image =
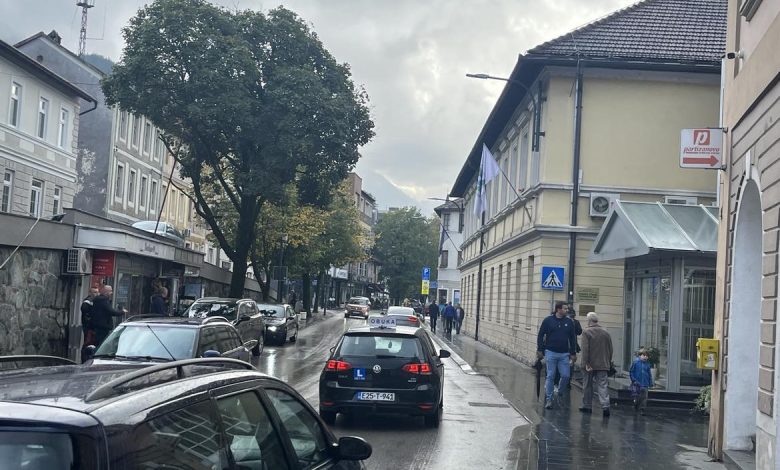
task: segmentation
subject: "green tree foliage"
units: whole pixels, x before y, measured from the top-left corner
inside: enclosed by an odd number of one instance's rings
[[[280,7],[265,13],[250,11],[229,11],[202,0],[157,0],[140,10],[123,31],[126,46],[121,60],[102,84],[109,103],[147,117],[160,129],[167,144],[182,143],[178,157],[182,176],[192,179],[196,212],[206,221],[219,245],[235,265],[229,295],[242,295],[247,261],[254,242],[256,224],[266,204],[285,206],[288,186],[294,183],[301,203],[326,205],[331,188],[343,180],[359,158],[358,148],[373,137],[373,124],[369,116],[366,92],[354,87],[348,65],[337,63],[312,30],[295,13]],[[225,207],[231,208],[237,217],[222,217]]]
[[[374,253],[382,264],[381,274],[385,279],[391,295],[396,302],[406,297],[418,297],[420,293],[422,267],[427,266],[431,268],[431,279],[435,279],[435,272],[439,251],[439,224],[436,218],[429,219],[422,216],[417,208],[404,207],[406,208],[384,214],[376,226],[377,237]]]

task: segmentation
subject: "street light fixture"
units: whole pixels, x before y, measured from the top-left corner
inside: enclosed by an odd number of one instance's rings
[[[541,96],[537,97],[529,87],[523,83],[515,79],[493,76],[488,74],[480,73],[473,74],[467,72],[466,77],[485,80],[492,80],[503,81],[520,87],[524,89],[530,97],[532,105],[534,109],[534,128],[532,144],[532,152],[539,152],[539,137],[545,135],[545,132],[539,131],[541,116],[541,108],[538,100],[541,100]]]

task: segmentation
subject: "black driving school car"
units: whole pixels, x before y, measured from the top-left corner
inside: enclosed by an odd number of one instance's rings
[[[358,412],[382,412],[424,416],[426,426],[438,427],[441,418],[443,403],[444,366],[440,359],[451,356],[448,350],[437,350],[427,332],[417,327],[393,326],[392,320],[372,317],[369,321],[392,323],[390,327],[379,328],[370,326],[352,328],[344,334],[328,359],[320,377],[319,390],[320,404],[319,413],[327,424],[334,424],[338,413],[346,414]]]
[[[34,470],[117,470],[176,469],[202,470],[328,469],[364,469],[361,461],[371,456],[371,446],[359,437],[343,437],[337,440],[311,407],[296,391],[280,380],[257,372],[250,364],[230,358],[189,359],[147,366],[125,364],[77,365],[60,358],[48,358],[58,365],[46,365],[46,358],[11,356],[0,359],[0,468]],[[36,361],[40,367],[30,367]]]

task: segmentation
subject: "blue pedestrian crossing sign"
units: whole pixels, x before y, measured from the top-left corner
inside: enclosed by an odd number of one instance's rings
[[[422,280],[430,280],[430,268],[428,267],[423,267],[422,272]]]
[[[564,267],[552,266],[542,266],[542,278],[541,288],[551,290],[564,290]]]

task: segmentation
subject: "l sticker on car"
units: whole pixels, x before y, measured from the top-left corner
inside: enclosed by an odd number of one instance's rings
[[[365,381],[366,379],[366,369],[364,368],[355,368],[354,371],[354,380],[359,381]]]

